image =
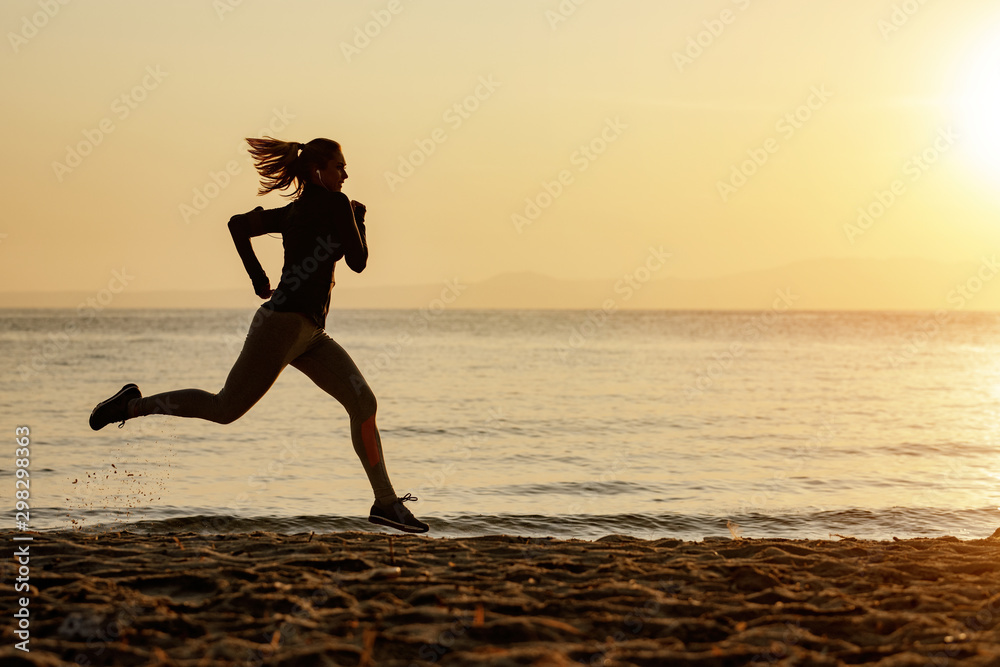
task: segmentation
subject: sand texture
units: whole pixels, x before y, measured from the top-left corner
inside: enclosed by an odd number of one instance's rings
[[[876,542],[845,539],[825,541],[707,539],[701,542],[610,536],[594,542],[497,536],[451,539],[369,533],[140,536],[128,533],[34,533],[30,564],[30,654],[16,650],[10,612],[17,566],[9,557],[2,561],[4,620],[0,665],[381,665],[644,665],[1000,665],[1000,539],[969,541],[945,538]],[[6,531],[4,544],[17,545]]]

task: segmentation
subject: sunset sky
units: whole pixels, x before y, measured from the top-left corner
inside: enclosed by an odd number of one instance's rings
[[[371,2],[212,0],[70,2],[9,0],[0,9],[6,40],[3,56],[6,212],[0,226],[1,291],[99,290],[124,269],[131,290],[251,289],[225,225],[232,214],[286,203],[278,194],[260,198],[242,138],[266,134],[302,142],[322,135],[342,142],[350,176],[343,191],[368,205],[369,267],[360,277],[338,271],[338,283],[350,286],[480,281],[502,273],[531,271],[562,279],[615,280],[646,262],[650,246],[672,252],[661,277],[706,278],[829,258],[910,259],[976,263],[1000,249],[1000,7],[996,0],[921,3],[916,0],[676,0],[382,0]],[[264,237],[254,242],[273,283],[280,273],[280,240]]]

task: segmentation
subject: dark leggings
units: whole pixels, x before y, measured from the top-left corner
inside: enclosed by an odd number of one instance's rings
[[[368,476],[378,502],[385,504],[395,500],[396,496],[386,470],[379,433],[375,424],[376,399],[357,366],[344,349],[304,315],[272,311],[262,307],[256,313],[242,350],[221,391],[215,394],[199,389],[184,389],[153,395],[132,401],[129,407],[130,417],[159,414],[198,418],[222,424],[231,423],[243,415],[264,395],[287,365],[295,367],[343,405],[349,414],[352,442]]]

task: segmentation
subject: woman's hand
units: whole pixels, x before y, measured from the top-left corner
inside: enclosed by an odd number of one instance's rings
[[[365,205],[355,200],[351,200],[351,204],[353,211],[354,216],[356,221],[360,222],[364,222],[366,211]]]
[[[273,291],[270,286],[269,279],[265,278],[263,282],[254,286],[256,295],[262,299],[269,299],[273,295]]]

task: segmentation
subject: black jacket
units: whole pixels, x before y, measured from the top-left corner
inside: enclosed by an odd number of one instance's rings
[[[351,270],[360,273],[366,267],[368,254],[363,214],[356,221],[350,199],[343,193],[330,191],[309,183],[299,198],[284,207],[266,210],[259,206],[248,213],[234,216],[229,223],[231,235],[257,294],[265,297],[270,287],[269,280],[253,250],[250,238],[268,233],[281,233],[284,250],[284,263],[280,282],[265,306],[279,312],[297,312],[309,317],[319,328],[324,328],[334,282],[334,270],[336,261],[344,257]]]

